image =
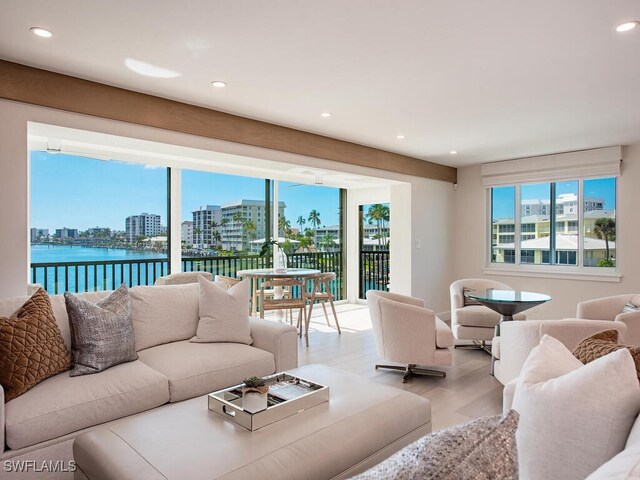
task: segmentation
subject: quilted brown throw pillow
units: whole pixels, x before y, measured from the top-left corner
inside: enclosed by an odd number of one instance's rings
[[[573,352],[574,356],[583,363],[588,363],[612,352],[625,348],[629,350],[635,363],[638,378],[640,379],[640,346],[629,346],[618,343],[618,331],[611,329],[595,334],[581,341]]]
[[[5,393],[5,403],[24,393],[43,380],[69,369],[71,364],[71,358],[55,319],[49,296],[41,287],[25,303],[17,312],[14,317],[6,318],[0,318],[0,381]]]
[[[73,365],[71,376],[76,376],[97,373],[118,364],[136,360],[138,356],[135,349],[135,336],[132,321],[130,296],[127,286],[123,285],[96,304],[82,299],[68,292],[64,293],[71,332]]]

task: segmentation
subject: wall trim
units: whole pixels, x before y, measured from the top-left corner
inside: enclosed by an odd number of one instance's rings
[[[0,59],[0,98],[72,112],[168,130],[330,160],[343,163],[454,183],[457,183],[457,168],[303,131],[146,94],[7,61]]]

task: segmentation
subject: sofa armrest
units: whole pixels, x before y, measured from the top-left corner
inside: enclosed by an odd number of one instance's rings
[[[573,350],[581,340],[594,334],[609,329],[615,329],[619,331],[621,339],[625,338],[627,326],[621,322],[601,320],[564,319],[566,320],[534,320],[506,322],[501,323],[500,354],[500,376],[499,381],[506,384],[518,376],[523,365],[531,350],[537,346],[543,336],[547,334],[561,341],[569,350]]]
[[[507,383],[504,388],[503,393],[503,414],[506,414],[512,407],[517,382],[517,378],[514,379]]]
[[[624,343],[631,345],[640,345],[640,311],[636,311],[634,312],[630,312],[618,314],[615,319],[616,322],[621,322],[627,326],[627,331],[623,339]]]
[[[250,322],[251,336],[253,340],[252,346],[273,353],[275,360],[275,371],[279,372],[291,369],[297,367],[298,363],[298,339],[297,330],[292,326],[277,322],[269,321],[258,318],[250,317]]]

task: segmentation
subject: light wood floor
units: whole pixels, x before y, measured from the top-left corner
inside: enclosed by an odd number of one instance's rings
[[[345,304],[336,306],[343,334],[338,335],[334,327],[328,328],[321,307],[314,308],[312,321],[310,327],[310,348],[306,348],[303,339],[299,344],[299,365],[318,363],[342,369],[371,379],[375,381],[400,388],[425,397],[431,400],[433,431],[469,421],[482,416],[500,414],[502,410],[502,384],[489,374],[490,364],[490,355],[480,350],[456,349],[453,354],[453,365],[449,367],[436,367],[447,372],[446,378],[415,376],[409,379],[405,385],[401,383],[402,373],[385,370],[374,370],[375,363],[386,363],[376,354],[374,339],[366,306]]]

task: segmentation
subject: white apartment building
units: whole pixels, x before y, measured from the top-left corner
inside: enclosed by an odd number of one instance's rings
[[[222,208],[218,205],[208,205],[204,208],[202,207],[192,212],[192,234],[190,243],[196,248],[200,248],[204,249],[213,246],[217,245],[214,235],[214,231],[221,233],[221,229],[220,225],[222,217]]]
[[[193,245],[193,221],[183,221],[181,224],[181,242],[189,246]]]
[[[125,233],[129,242],[133,243],[137,237],[150,237],[157,236],[163,233],[164,229],[161,223],[161,219],[160,215],[154,214],[150,214],[145,212],[138,215],[133,215],[126,218],[125,223]]]
[[[228,203],[222,206],[222,218],[226,223],[222,228],[222,241],[223,249],[235,251],[244,250],[248,250],[250,246],[249,242],[256,239],[266,237],[266,212],[264,200],[250,200],[244,199],[239,201]],[[284,202],[279,202],[279,216],[283,217],[286,206]],[[247,221],[251,221],[256,229],[250,232],[246,227]]]
[[[550,199],[523,199],[521,202],[521,216],[534,215],[549,215],[550,211]],[[558,195],[556,202],[556,214],[573,214],[577,215],[578,211],[578,196],[572,192]],[[584,207],[584,211],[603,210],[604,206],[604,199],[599,197],[586,197],[583,199]]]

